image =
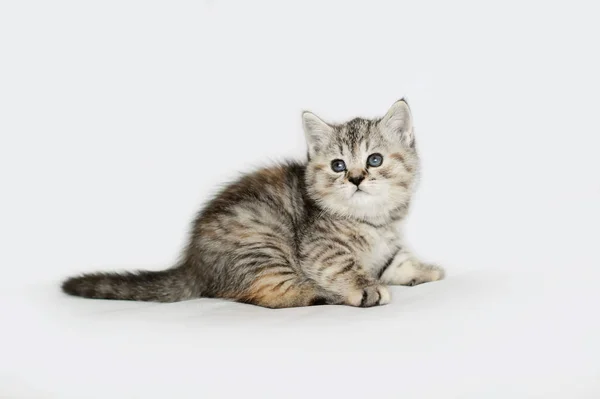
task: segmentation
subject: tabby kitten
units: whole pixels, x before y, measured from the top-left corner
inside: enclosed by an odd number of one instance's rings
[[[342,304],[365,307],[387,304],[391,298],[386,284],[411,285],[443,279],[444,269],[419,261],[403,245],[400,228],[408,210],[419,166],[410,110],[405,99],[394,104],[383,118],[374,120],[357,118],[342,124],[329,124],[308,111],[302,115],[308,150],[308,162],[292,162],[268,168],[246,175],[224,189],[200,212],[193,224],[190,240],[179,264],[165,271],[142,271],[126,273],[94,273],[68,279],[61,286],[66,293],[91,298],[170,302],[202,297],[224,298],[271,308],[280,308],[324,304]]]

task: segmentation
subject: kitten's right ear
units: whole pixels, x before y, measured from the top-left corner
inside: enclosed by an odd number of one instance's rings
[[[317,152],[325,146],[334,129],[314,114],[306,110],[302,115],[303,124],[309,155],[310,157],[314,156]]]
[[[400,140],[405,144],[410,147],[414,146],[414,132],[411,112],[406,99],[397,100],[391,107],[382,119],[380,123],[383,128],[385,133],[390,136],[394,140]]]

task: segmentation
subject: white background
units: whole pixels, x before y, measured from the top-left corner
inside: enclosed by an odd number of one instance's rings
[[[6,1],[0,9],[0,397],[78,398],[89,397],[310,397],[600,398],[599,242],[600,210],[600,77],[598,12],[591,1],[499,1],[300,2],[122,1]],[[378,116],[403,95],[411,103],[423,165],[422,179],[406,233],[417,253],[448,268],[448,280],[412,288],[394,288],[392,305],[372,310],[326,307],[272,311],[212,299],[165,305],[83,300],[62,295],[58,282],[72,273],[129,268],[161,269],[172,264],[183,246],[191,218],[216,188],[242,171],[288,157],[303,158],[305,151],[299,115],[306,108],[331,121]]]

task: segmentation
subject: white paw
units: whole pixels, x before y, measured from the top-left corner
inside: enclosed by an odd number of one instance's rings
[[[444,269],[434,264],[421,263],[413,259],[408,259],[397,265],[392,265],[383,275],[380,280],[383,284],[402,285],[412,286],[424,283],[441,280],[445,277],[445,273]]]
[[[422,265],[429,271],[429,280],[427,281],[435,281],[442,280],[445,276],[445,270],[441,267],[437,265],[433,264],[424,264],[426,265]]]
[[[390,303],[391,301],[391,295],[389,290],[387,286],[383,285],[379,285],[378,290],[380,295],[380,299],[378,305],[385,305]]]
[[[414,274],[411,279],[401,285],[407,285],[412,286],[429,282],[441,280],[445,277],[445,273],[444,269],[436,265],[432,264],[419,264],[418,270],[417,268]]]
[[[356,290],[348,297],[348,304],[352,306],[361,307],[369,307],[388,304],[391,300],[391,295],[388,288],[384,285],[372,285],[374,286],[369,286],[362,289]]]

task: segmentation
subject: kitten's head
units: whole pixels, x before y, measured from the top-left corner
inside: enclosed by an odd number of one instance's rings
[[[374,120],[357,118],[342,124],[328,124],[310,112],[303,112],[303,124],[307,142],[309,159],[306,178],[309,195],[324,208],[341,216],[357,218],[376,224],[380,224],[404,215],[408,206],[419,166],[419,162],[415,147],[411,114],[407,103],[403,98],[394,104],[383,118]]]

